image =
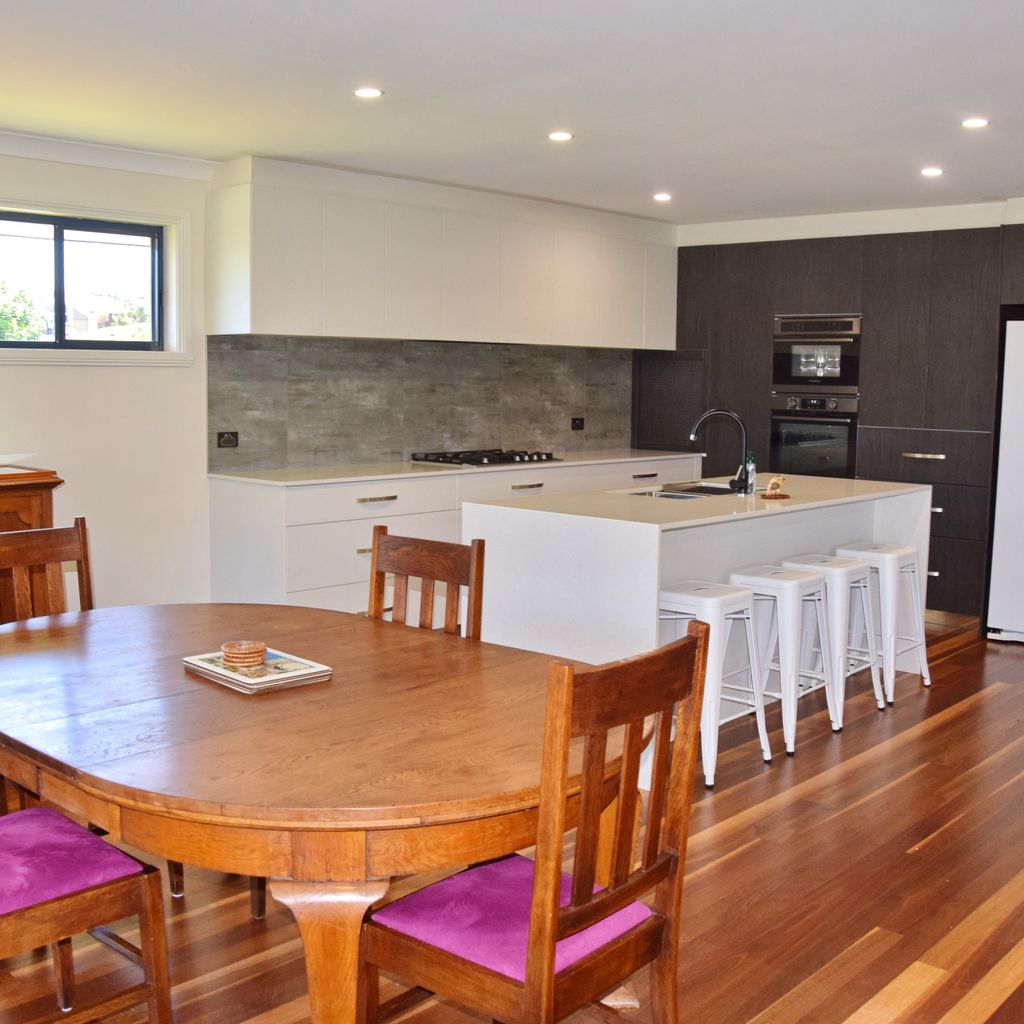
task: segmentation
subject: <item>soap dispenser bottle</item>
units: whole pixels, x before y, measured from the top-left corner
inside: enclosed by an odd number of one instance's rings
[[[751,495],[755,493],[756,483],[756,464],[754,454],[752,450],[747,450],[745,458],[746,493]]]

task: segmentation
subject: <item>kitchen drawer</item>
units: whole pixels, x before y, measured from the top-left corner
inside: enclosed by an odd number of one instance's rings
[[[456,477],[452,475],[411,479],[368,480],[354,483],[297,486],[287,488],[285,521],[287,526],[332,522],[456,509]]]
[[[857,474],[859,478],[912,482],[966,484],[986,487],[990,483],[992,435],[986,432],[893,428],[860,427],[858,431]]]
[[[391,534],[454,542],[458,541],[457,513],[452,510],[414,515],[290,526],[285,531],[286,560],[285,590],[289,592],[361,582],[367,584],[370,577],[372,530],[377,523],[386,524]]]
[[[608,490],[650,486],[660,483],[699,478],[701,465],[699,456],[647,460],[631,460],[613,463],[584,465],[548,464],[512,470],[463,475],[459,478],[458,501],[485,501],[528,496],[532,494],[563,493],[593,490]]]
[[[699,479],[701,474],[702,459],[696,455],[672,459],[662,459],[647,461],[634,460],[629,462],[587,467],[589,480],[586,489],[618,490],[634,487],[646,487]]]
[[[929,548],[929,573],[926,606],[932,609],[979,616],[982,602],[986,563],[986,546],[984,542],[941,537],[932,537]]]
[[[950,484],[933,484],[931,531],[932,537],[943,537],[982,541],[986,540],[989,518],[989,488]]]
[[[495,500],[551,493],[565,493],[591,489],[586,471],[592,467],[572,465],[549,464],[508,470],[464,474],[458,478],[458,498],[460,503],[466,501]]]

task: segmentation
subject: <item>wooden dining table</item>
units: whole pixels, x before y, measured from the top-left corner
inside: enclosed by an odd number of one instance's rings
[[[108,830],[111,838],[153,855],[211,869],[270,877],[270,890],[297,918],[305,949],[312,1019],[317,1024],[353,1021],[356,1017],[359,931],[365,910],[387,893],[390,878],[497,856],[532,844],[535,834],[548,656],[337,612],[291,606],[188,604],[110,608],[38,618],[0,626],[0,773],[66,810]],[[334,668],[327,682],[251,696],[191,674],[182,667],[183,656],[211,652],[230,639],[251,639]]]

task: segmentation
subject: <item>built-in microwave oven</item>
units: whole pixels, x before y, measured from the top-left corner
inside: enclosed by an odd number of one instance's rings
[[[859,389],[859,372],[861,317],[857,315],[808,316],[804,315],[775,315],[773,327],[772,389],[789,392],[827,394],[857,394]]]

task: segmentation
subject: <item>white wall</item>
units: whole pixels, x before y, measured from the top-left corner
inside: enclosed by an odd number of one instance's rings
[[[113,152],[105,159],[154,168],[150,170],[124,170],[101,166],[92,148],[47,144],[44,159],[1,154],[12,150],[0,137],[0,206],[97,215],[114,210],[135,218],[173,223],[179,255],[173,268],[178,299],[172,311],[179,351],[161,359],[134,353],[126,366],[86,359],[59,364],[42,354],[19,359],[0,349],[0,452],[33,452],[32,464],[55,470],[66,482],[54,492],[55,523],[68,525],[76,514],[87,516],[97,605],[209,600],[209,522],[206,471],[206,366],[203,321],[203,223],[208,174],[193,161],[145,160]]]

